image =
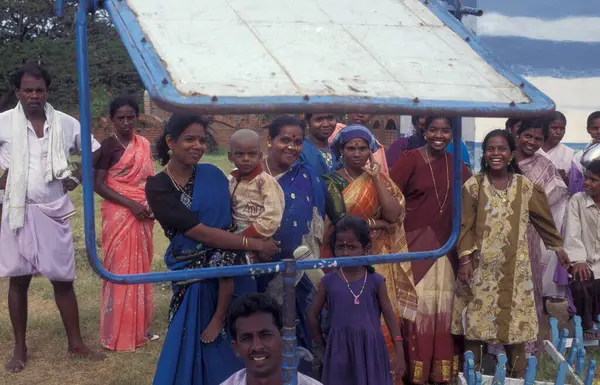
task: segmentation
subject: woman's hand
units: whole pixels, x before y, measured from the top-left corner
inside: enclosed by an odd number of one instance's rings
[[[152,215],[152,213],[148,206],[146,206],[138,202],[132,200],[128,205],[128,207],[127,207],[136,218],[136,219],[141,220],[150,218]]]
[[[468,285],[470,285],[471,282],[473,277],[473,268],[472,263],[469,258],[469,262],[463,264],[463,261],[461,261],[461,265],[459,266],[458,273],[458,277],[460,281]]]
[[[365,173],[373,179],[377,180],[379,177],[381,170],[381,168],[379,164],[374,160],[373,154],[371,151],[369,158],[370,165],[365,165],[362,169]]]
[[[249,241],[256,241],[256,243],[252,242],[248,244],[250,247],[259,253],[259,259],[264,262],[270,261],[272,256],[273,256],[280,252],[281,249],[279,247],[280,242],[276,241],[272,239],[261,240],[263,239],[249,239]]]
[[[563,250],[560,251],[556,252],[557,257],[560,264],[563,268],[568,269],[570,266],[570,261],[567,253]]]

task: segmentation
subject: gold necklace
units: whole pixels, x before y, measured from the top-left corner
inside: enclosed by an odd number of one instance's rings
[[[352,175],[348,172],[346,168],[344,166],[344,171],[347,176],[349,177],[352,182],[354,182],[356,178],[352,177]]]
[[[503,203],[507,203],[508,201],[508,193],[510,185],[511,177],[510,173],[508,173],[507,180],[507,184],[506,189],[502,190],[497,188],[496,187],[491,179],[489,175],[488,174],[488,179],[493,188],[495,193],[502,202]]]
[[[185,191],[183,187],[177,181],[172,175],[168,164],[165,169],[166,173],[177,190],[183,195],[185,195],[185,200],[189,199],[190,203],[192,197],[187,193]]]
[[[127,149],[127,145],[126,147],[114,132],[113,134],[114,138],[118,141],[121,146],[126,150]]]
[[[266,165],[266,170],[271,176],[276,177],[272,172],[269,166],[268,161],[268,156],[264,159],[265,167]],[[287,170],[277,175],[278,176],[287,172],[291,169],[291,167]]]
[[[447,186],[446,193],[444,199],[442,203],[440,203],[440,199],[435,178],[431,164],[431,159],[429,155],[427,147],[426,146],[425,150],[427,161],[431,174],[434,186],[436,197],[440,211],[440,215],[443,214],[443,209],[447,201],[448,196],[449,192],[449,174],[447,154],[445,150],[444,152],[446,164],[447,178]]]

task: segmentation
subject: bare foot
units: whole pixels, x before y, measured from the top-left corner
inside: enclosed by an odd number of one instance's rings
[[[15,346],[12,358],[5,364],[5,368],[7,372],[12,373],[18,373],[24,370],[27,359],[28,361],[27,348],[25,347],[19,347]]]
[[[204,343],[211,343],[215,341],[219,334],[223,329],[224,325],[224,321],[217,319],[213,317],[210,322],[206,329],[202,332],[201,337],[201,341]]]
[[[103,353],[96,352],[90,349],[86,345],[82,345],[78,347],[72,347],[67,350],[71,358],[78,359],[87,359],[93,361],[101,361],[107,358]]]

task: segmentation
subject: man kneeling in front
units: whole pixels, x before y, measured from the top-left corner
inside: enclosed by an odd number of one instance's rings
[[[251,293],[234,301],[228,315],[228,324],[231,333],[233,347],[239,357],[243,360],[245,368],[235,373],[220,385],[282,385],[282,353],[283,347],[281,310],[276,301],[266,294]],[[298,372],[298,385],[322,385],[321,383]]]

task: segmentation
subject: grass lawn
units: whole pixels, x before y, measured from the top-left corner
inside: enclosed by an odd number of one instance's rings
[[[160,340],[152,342],[132,353],[117,353],[107,352],[108,359],[101,363],[68,359],[66,352],[66,339],[61,319],[54,302],[51,284],[44,278],[33,278],[29,294],[29,311],[28,334],[29,361],[25,370],[18,374],[9,374],[4,371],[4,363],[9,359],[12,352],[13,338],[7,307],[8,279],[0,280],[0,385],[30,385],[34,384],[57,385],[146,385],[151,384],[167,327],[167,314],[171,293],[170,284],[154,284],[155,315],[152,330],[161,336]],[[78,188],[71,195],[78,214],[72,220],[75,250],[77,261],[77,280],[75,284],[79,305],[82,332],[86,342],[95,349],[102,350],[99,341],[99,306],[102,281],[90,269],[86,258],[84,235],[82,189]],[[157,271],[164,270],[163,253],[169,243],[157,223],[154,229],[154,251],[153,270]],[[232,168],[224,153],[205,155],[203,161],[212,163],[228,173]],[[100,252],[101,217],[100,210],[101,200],[97,195],[95,201],[97,245]],[[156,164],[157,171],[162,170],[161,166]]]
[[[66,352],[66,339],[58,311],[55,306],[51,284],[44,278],[34,278],[31,285],[29,299],[28,345],[30,358],[26,368],[21,374],[7,374],[2,367],[12,352],[13,339],[6,301],[9,280],[0,280],[0,385],[27,385],[34,384],[57,385],[144,385],[151,384],[167,326],[167,313],[171,292],[169,284],[154,284],[155,314],[152,331],[161,335],[161,340],[150,343],[133,353],[107,353],[108,359],[102,363],[68,359]],[[86,260],[83,224],[82,190],[77,188],[71,195],[78,213],[73,219],[73,234],[77,263],[77,275],[76,288],[79,304],[82,330],[85,340],[91,347],[100,350],[99,337],[99,306],[102,281],[91,271]],[[163,253],[168,243],[157,223],[154,229],[155,251],[153,265],[154,271],[164,270]],[[556,372],[555,366],[547,356],[543,356],[538,366],[538,380],[552,380]],[[223,153],[205,155],[203,161],[215,164],[225,172],[229,172],[232,167]],[[95,197],[97,244],[100,251],[100,235],[101,228],[100,205],[101,199]],[[600,358],[596,350],[591,354]],[[156,164],[157,172],[163,168]]]

